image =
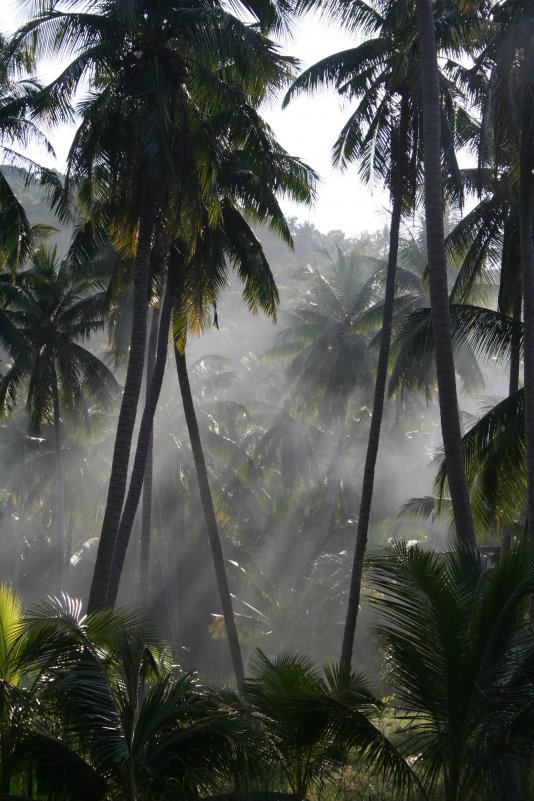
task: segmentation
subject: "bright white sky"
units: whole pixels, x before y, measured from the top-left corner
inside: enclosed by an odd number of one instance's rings
[[[377,186],[373,191],[359,182],[356,165],[343,173],[330,167],[330,154],[332,145],[348,116],[349,109],[342,109],[338,98],[334,92],[319,92],[310,96],[298,98],[282,112],[279,104],[265,109],[264,115],[275,131],[280,142],[290,153],[303,159],[319,173],[322,179],[315,206],[311,209],[287,203],[284,206],[286,213],[314,223],[318,229],[325,233],[333,229],[341,229],[349,236],[381,227],[387,223],[387,195]],[[299,22],[292,42],[288,47],[289,52],[301,59],[303,66],[307,66],[327,55],[353,45],[354,41],[345,33],[335,29],[317,18],[307,17]],[[21,22],[16,13],[16,0],[0,0],[0,29],[4,34],[12,30]],[[68,149],[70,136],[69,130],[56,130],[48,133],[57,154],[56,168],[61,169]],[[36,158],[44,158],[39,153]]]

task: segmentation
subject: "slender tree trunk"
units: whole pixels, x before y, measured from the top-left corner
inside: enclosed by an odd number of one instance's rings
[[[512,339],[512,345],[510,362],[509,385],[509,396],[515,394],[519,388],[520,362],[520,337],[519,333],[514,332]],[[522,280],[517,280],[516,295],[513,308],[513,320],[519,330],[522,318]]]
[[[167,609],[169,628],[169,636],[172,652],[176,655],[180,655],[180,665],[184,667],[185,654],[181,650],[182,642],[179,613],[179,602],[177,588],[179,565],[179,559],[176,553],[172,553],[169,533],[163,519],[160,496],[156,490],[154,501],[154,509],[157,525],[159,547],[157,553],[165,602]],[[185,530],[184,519],[184,499],[179,495],[177,509],[178,513],[177,526],[177,535],[182,537]]]
[[[139,574],[138,603],[140,608],[145,608],[147,601],[150,570],[150,553],[152,522],[153,464],[153,429],[149,439],[143,485],[141,524],[141,532]],[[151,322],[146,364],[146,381],[145,402],[148,397],[156,354],[158,335],[159,309],[153,308],[151,316]]]
[[[404,168],[406,162],[408,139],[409,103],[407,95],[402,95],[401,102],[398,140],[396,148],[392,147],[392,159],[394,159],[394,179],[392,185],[392,212],[389,242],[389,250],[381,335],[374,394],[373,406],[364,471],[357,531],[344,633],[340,660],[343,665],[350,669],[360,599],[364,557],[367,544],[369,523],[373,494],[375,470],[378,452],[384,403],[391,338],[400,225],[402,212],[402,187]]]
[[[534,197],[533,158],[534,136],[534,116],[530,107],[525,107],[522,116],[520,154],[520,240],[524,307],[524,389],[526,458],[527,466],[527,531],[529,539],[534,539],[534,254],[533,231]],[[531,599],[530,607],[532,613],[533,603]]]
[[[71,510],[66,531],[65,556],[65,567],[66,571],[65,582],[65,586],[70,594],[72,593],[71,580],[71,562],[73,546],[74,522],[74,510]]]
[[[504,226],[504,230],[500,270],[500,283],[497,307],[499,312],[512,317],[515,327],[512,337],[509,370],[509,381],[508,396],[512,395],[519,390],[520,368],[520,355],[522,311],[522,284],[520,247],[518,242],[516,246],[516,232],[519,228],[519,219],[515,202],[510,207]]]
[[[156,355],[152,377],[141,421],[133,467],[126,500],[117,535],[109,581],[106,605],[113,608],[116,602],[125,556],[142,490],[148,451],[152,437],[153,421],[161,390],[166,363],[170,327],[174,297],[174,266],[170,262],[168,276],[161,310]]]
[[[88,604],[89,613],[106,606],[107,591],[116,537],[120,521],[126,489],[131,445],[142,381],[145,354],[148,299],[148,284],[151,243],[155,214],[150,198],[146,198],[142,205],[139,223],[137,250],[135,260],[133,310],[130,348],[126,378],[118,421],[106,507]]]
[[[444,235],[444,217],[441,178],[441,109],[437,51],[433,15],[432,0],[416,0],[417,21],[420,47],[423,103],[425,201],[430,299],[441,424],[447,474],[458,541],[476,549],[476,543],[465,473],[452,344]]]
[[[54,447],[55,451],[55,512],[56,534],[56,593],[60,593],[65,590],[65,511],[64,488],[64,470],[62,440],[62,433],[59,394],[57,380],[55,380],[53,390]]]
[[[236,627],[222,549],[208,477],[188,375],[185,354],[180,353],[175,346],[175,356],[183,406],[193,454],[201,499],[218,588],[235,676],[239,688],[243,685],[245,677],[240,645]]]

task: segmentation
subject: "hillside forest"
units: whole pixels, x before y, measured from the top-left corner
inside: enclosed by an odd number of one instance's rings
[[[40,0],[20,3],[21,26],[0,43],[0,801],[402,801],[527,801],[534,798],[534,9],[532,0],[273,0]],[[332,147],[332,164],[389,193],[388,225],[350,237],[283,214],[285,200],[301,203],[304,216],[322,189],[315,168],[284,149],[262,115],[266,103],[289,104],[326,88],[339,96],[347,119]],[[302,70],[287,44],[294,23],[311,11],[354,38],[354,45]],[[52,131],[68,124],[74,133],[62,170],[42,165],[39,150],[53,157]],[[59,66],[53,79],[39,78],[50,61]]]

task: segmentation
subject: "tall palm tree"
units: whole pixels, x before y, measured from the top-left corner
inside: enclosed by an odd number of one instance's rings
[[[173,325],[175,342],[180,350],[177,359],[182,394],[186,389],[183,350],[189,328],[201,325],[207,308],[215,302],[230,261],[244,285],[243,295],[250,308],[275,316],[278,297],[275,283],[263,251],[246,219],[247,215],[268,225],[290,244],[290,233],[276,198],[276,191],[284,191],[296,198],[310,200],[313,173],[297,159],[293,159],[279,147],[268,128],[252,108],[247,109],[249,124],[241,131],[242,119],[235,119],[235,109],[229,106],[213,126],[224,124],[223,134],[234,138],[233,148],[228,148],[220,164],[219,179],[221,222],[210,230],[208,218],[193,244],[189,244],[185,233],[171,248],[166,292],[162,308],[154,374],[144,410],[131,480],[118,532],[108,587],[107,604],[114,606],[125,555],[142,486],[150,435],[164,371],[170,316],[174,313]],[[218,532],[206,475],[199,479],[207,527],[233,662],[238,683],[242,682],[244,674]],[[197,472],[206,473],[199,437],[191,418],[193,408],[189,398],[184,397],[184,409],[190,433]],[[187,263],[189,249],[194,255]]]
[[[315,551],[319,554],[330,540],[334,527],[347,435],[347,420],[351,404],[356,397],[359,402],[367,404],[373,379],[373,370],[369,347],[370,337],[362,320],[379,299],[373,260],[360,255],[355,250],[344,253],[338,248],[334,259],[328,255],[328,268],[321,271],[310,267],[302,282],[302,297],[293,309],[286,314],[284,327],[277,337],[276,346],[267,353],[268,357],[285,361],[286,392],[287,400],[296,412],[302,411],[322,429],[333,435],[334,445],[329,449],[326,482],[328,490],[319,530],[320,544],[315,544]],[[298,463],[304,464],[304,454],[297,454]],[[281,421],[292,423],[286,412]]]
[[[488,105],[492,118],[495,143],[495,160],[498,165],[502,165],[503,155],[513,154],[513,162],[519,178],[519,232],[524,313],[524,341],[525,431],[527,470],[527,514],[529,537],[534,538],[534,324],[533,320],[534,268],[533,222],[534,216],[534,181],[533,177],[534,117],[532,110],[532,100],[534,96],[534,65],[530,44],[534,26],[534,16],[529,2],[504,3],[494,15],[496,25],[489,43],[480,58],[493,67],[488,90]]]
[[[118,388],[113,375],[103,362],[79,343],[103,327],[105,291],[100,275],[74,273],[67,262],[57,263],[56,249],[48,250],[41,246],[34,254],[30,266],[18,274],[14,284],[7,275],[0,283],[0,335],[2,344],[10,358],[7,370],[0,380],[0,408],[3,416],[11,414],[19,405],[23,393],[26,397],[31,433],[38,434],[45,422],[53,423],[56,479],[56,584],[58,592],[64,588],[65,531],[64,520],[64,489],[62,431],[62,417],[71,415],[88,425],[90,404],[109,406],[115,398]]]
[[[333,85],[343,98],[359,101],[357,107],[345,125],[334,146],[334,162],[344,167],[356,159],[361,161],[361,172],[369,181],[376,175],[389,187],[392,206],[388,260],[382,316],[382,326],[370,430],[367,448],[351,582],[341,659],[347,665],[351,664],[353,646],[359,603],[364,556],[367,542],[376,464],[384,404],[393,314],[400,225],[403,212],[413,206],[416,194],[422,123],[420,89],[421,76],[413,4],[384,1],[368,5],[362,1],[352,5],[350,15],[343,4],[332,3],[333,14],[353,29],[361,28],[374,36],[355,48],[327,57],[304,72],[294,83],[287,95],[285,102],[298,90],[315,88],[319,84]],[[449,114],[444,130],[454,131],[453,107],[454,88],[442,77],[443,109]],[[450,175],[456,176],[458,172],[453,141],[443,142],[444,161],[448,163]],[[448,26],[443,26],[443,39],[451,36]]]
[[[74,3],[71,11],[54,2],[19,30],[9,47],[12,54],[37,45],[39,54],[70,57],[69,66],[33,100],[33,114],[43,112],[53,121],[70,116],[72,95],[87,76],[92,87],[67,162],[67,195],[83,184],[83,201],[91,208],[107,193],[113,209],[107,225],[118,244],[135,254],[132,336],[105,514],[89,604],[91,610],[105,603],[111,561],[124,500],[132,435],[142,379],[146,334],[148,266],[157,221],[160,237],[166,229],[169,198],[183,211],[193,229],[198,223],[199,210],[209,209],[208,221],[211,226],[220,218],[214,169],[218,149],[205,120],[207,110],[234,98],[243,92],[257,103],[286,77],[288,60],[278,55],[270,41],[255,27],[246,24],[220,4],[193,3],[187,10],[171,1],[127,4],[114,0],[94,0],[88,5]],[[261,22],[264,29],[282,23],[277,8],[268,4],[256,10],[267,15],[270,23]],[[245,5],[254,15],[255,2]]]
[[[417,22],[420,52],[423,114],[425,207],[429,269],[429,287],[442,434],[449,484],[457,537],[471,547],[476,547],[476,543],[465,474],[453,352],[450,319],[444,226],[441,143],[442,122],[440,92],[440,78],[438,65],[435,24],[432,0],[416,0]]]

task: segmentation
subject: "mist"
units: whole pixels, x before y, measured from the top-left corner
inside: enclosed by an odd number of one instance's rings
[[[231,274],[200,335],[190,334],[185,351],[245,661],[258,646],[269,655],[291,650],[308,654],[320,664],[338,657],[346,606],[373,392],[379,326],[371,315],[382,299],[381,265],[387,253],[387,229],[348,239],[340,230],[322,234],[313,225],[292,221],[293,251],[264,229],[257,232],[279,288],[280,304],[276,321],[247,310],[238,280]],[[148,588],[141,587],[141,506],[140,502],[120,585],[119,604],[141,608],[167,638],[182,668],[200,670],[204,679],[214,681],[230,677],[230,661],[173,356],[169,354],[154,427],[154,471]],[[1,427],[1,467],[4,477],[0,547],[1,578],[12,582],[27,606],[50,594],[54,583],[55,535],[52,425],[45,426],[38,438],[29,434],[24,408]],[[437,404],[426,394],[405,389],[386,400],[372,508],[369,550],[381,548],[392,538],[401,537],[439,550],[447,547],[448,519],[417,517],[401,511],[408,501],[432,496],[440,434]],[[91,407],[85,424],[64,418],[65,508],[65,592],[87,600],[106,498],[118,405],[104,410]],[[365,584],[354,667],[373,671],[378,663],[370,632],[372,621]],[[124,380],[124,361],[110,352],[105,332],[97,332],[86,345],[113,369],[120,386]],[[65,253],[70,232],[57,228],[50,238]],[[486,375],[493,390],[502,378],[503,370],[495,364]],[[473,413],[477,399],[464,394],[461,403]],[[33,217],[46,208],[33,196]],[[129,316],[125,302],[121,325],[127,330]]]

